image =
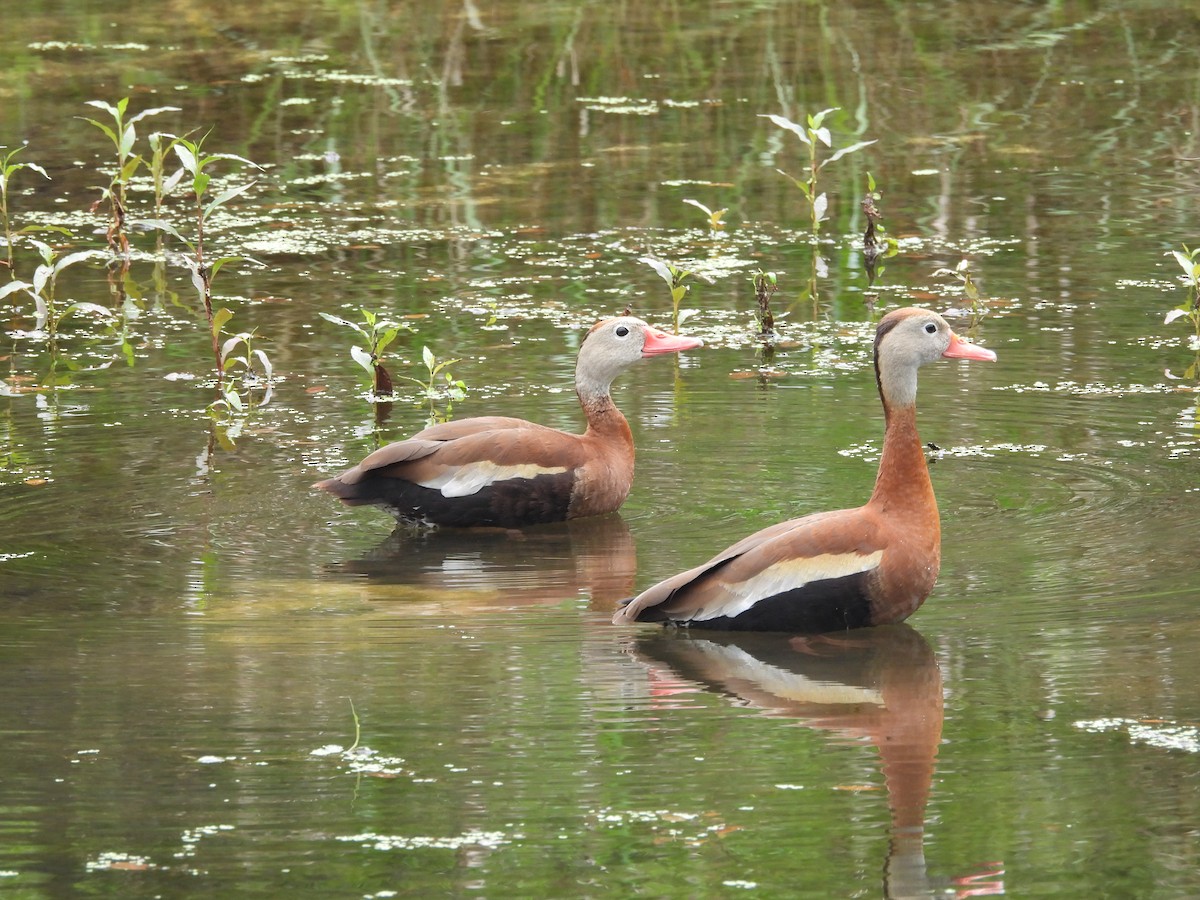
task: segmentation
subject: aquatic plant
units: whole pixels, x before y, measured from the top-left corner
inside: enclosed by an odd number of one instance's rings
[[[687,278],[693,276],[692,272],[670,263],[647,255],[638,259],[651,267],[667,284],[670,290],[673,307],[672,320],[674,333],[678,333],[680,325],[696,311],[691,309],[680,310],[680,303],[691,287],[683,283]]]
[[[1187,288],[1187,296],[1183,303],[1168,312],[1165,317],[1164,324],[1169,324],[1179,318],[1187,318],[1192,324],[1194,331],[1193,345],[1200,352],[1200,246],[1190,250],[1185,243],[1182,250],[1173,250],[1169,254],[1175,259],[1183,271],[1181,279]]]
[[[947,276],[955,279],[961,284],[964,297],[970,301],[973,314],[979,317],[987,313],[987,307],[980,297],[978,287],[974,281],[970,267],[970,262],[964,257],[954,269],[940,268],[934,271],[933,276],[938,277]]]
[[[867,191],[861,202],[861,207],[867,219],[867,224],[863,237],[864,265],[868,278],[868,284],[873,285],[876,279],[884,273],[886,267],[879,265],[879,260],[895,256],[898,252],[899,246],[896,239],[887,234],[881,220],[881,215],[878,205],[882,197],[872,174],[867,171]],[[877,295],[873,294],[867,297],[868,306],[872,306]]]
[[[759,335],[769,342],[775,336],[774,316],[770,309],[770,299],[778,289],[776,273],[759,270],[752,275],[750,280],[754,288],[756,297],[756,317],[759,328]]]
[[[31,162],[13,162],[14,157],[24,149],[23,145],[0,155],[0,217],[3,221],[6,255],[6,260],[2,260],[12,272],[14,267],[14,236],[37,230],[37,226],[26,226],[14,232],[11,225],[8,201],[8,194],[12,176],[23,169],[30,169],[48,179],[51,178],[42,166]],[[0,145],[0,151],[8,149]]]
[[[702,203],[693,199],[686,198],[682,201],[699,209],[707,216],[708,222],[708,226],[712,232],[718,232],[725,228],[723,217],[728,210],[726,209],[713,210]]]
[[[0,299],[22,291],[33,300],[35,313],[35,331],[44,331],[53,338],[61,321],[77,312],[97,313],[106,319],[111,318],[111,312],[100,305],[88,302],[75,302],[59,310],[56,297],[57,279],[62,271],[75,264],[101,255],[101,251],[91,250],[80,251],[60,257],[57,251],[42,241],[31,238],[30,243],[36,248],[42,259],[42,264],[35,269],[31,283],[14,279],[0,289]]]
[[[110,248],[127,258],[129,254],[128,227],[127,187],[134,174],[145,161],[133,151],[137,136],[136,123],[148,117],[171,111],[179,111],[178,107],[160,107],[148,109],[126,118],[129,98],[125,97],[113,104],[99,100],[86,101],[86,105],[105,111],[112,120],[111,124],[88,117],[81,117],[104,133],[112,143],[115,153],[115,166],[110,175],[108,186],[101,189],[101,202],[108,201],[110,220],[106,235]]]
[[[404,375],[396,376],[422,387],[423,401],[428,403],[428,424],[446,421],[450,418],[453,408],[453,401],[462,400],[466,395],[466,384],[461,380],[455,379],[447,367],[462,361],[458,359],[438,360],[429,346],[422,346],[422,359],[427,375],[425,379]],[[445,399],[446,406],[444,411],[438,412],[436,404]]]
[[[393,392],[393,379],[383,364],[383,358],[386,351],[400,333],[410,328],[405,324],[381,319],[380,315],[361,307],[359,311],[363,319],[362,325],[334,315],[323,312],[318,313],[325,319],[334,324],[348,328],[362,337],[365,346],[353,345],[350,350],[351,357],[368,375],[370,387],[378,403],[380,398],[390,397]]]
[[[828,128],[823,124],[826,117],[840,108],[827,108],[806,118],[806,124],[802,125],[782,116],[770,114],[764,116],[778,126],[796,135],[808,149],[808,172],[805,178],[797,178],[780,169],[776,170],[789,179],[801,190],[809,204],[810,212],[811,232],[814,237],[819,233],[822,222],[827,220],[828,199],[827,194],[818,190],[818,174],[826,166],[852,153],[874,144],[875,140],[857,142],[836,150],[821,160],[819,146],[832,149],[832,137]]]
[[[191,175],[190,189],[195,208],[196,231],[194,240],[188,240],[172,228],[172,233],[185,243],[192,255],[185,263],[192,274],[192,282],[203,305],[208,323],[216,369],[218,394],[223,393],[225,368],[221,350],[220,336],[222,327],[234,314],[228,310],[213,311],[212,282],[223,266],[231,262],[246,261],[249,257],[229,256],[208,260],[205,256],[205,226],[214,214],[236,197],[246,192],[257,182],[253,181],[227,188],[208,200],[212,176],[207,169],[215,163],[223,161],[233,161],[260,169],[257,164],[245,158],[231,154],[206,154],[202,148],[204,137],[194,142],[184,137],[167,136],[172,138],[171,146],[187,173]]]
[[[155,200],[154,204],[156,219],[161,220],[163,202],[166,198],[182,180],[186,171],[182,166],[169,176],[166,173],[166,161],[178,138],[166,133],[156,132],[149,135],[148,142],[151,148],[151,157],[147,163],[154,187]]]

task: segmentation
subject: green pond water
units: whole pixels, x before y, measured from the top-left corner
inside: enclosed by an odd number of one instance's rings
[[[0,44],[0,143],[40,167],[10,173],[7,209],[17,236],[14,277],[33,278],[39,238],[59,252],[102,251],[58,274],[58,303],[91,303],[47,338],[25,293],[0,298],[0,895],[16,897],[1154,897],[1200,897],[1200,582],[1196,562],[1200,440],[1191,325],[1163,318],[1188,297],[1171,251],[1200,244],[1200,17],[1189,3],[773,2],[156,3],[123,8],[85,0],[7,9]],[[617,602],[759,528],[802,513],[860,504],[870,492],[883,432],[869,352],[874,321],[894,306],[971,307],[951,270],[965,260],[987,311],[951,321],[1000,356],[996,364],[945,362],[922,370],[918,416],[943,519],[943,564],[937,589],[906,625],[822,638],[678,633],[608,623]],[[411,381],[379,422],[350,351],[356,337],[318,314],[358,319],[362,307],[409,326],[389,350],[393,373],[421,378],[426,345],[468,389],[450,415],[510,414],[573,430],[582,422],[570,382],[583,328],[625,308],[669,328],[672,298],[645,255],[692,270],[681,330],[704,337],[704,349],[636,366],[615,388],[639,446],[634,491],[618,515],[522,532],[395,534],[384,512],[343,508],[308,485],[424,425],[430,410]],[[214,292],[274,366],[271,402],[214,424],[211,342],[178,238],[134,227],[130,266],[105,266],[106,186],[116,158],[87,101],[125,98],[130,112],[175,106],[138,122],[135,152],[150,157],[149,133],[207,135],[205,149],[255,161],[214,163],[215,191],[256,182],[214,213],[205,233],[208,254],[247,257],[220,270]],[[814,242],[802,193],[776,169],[804,177],[806,147],[763,115],[798,121],[826,108],[834,149],[875,140],[820,170],[829,216]],[[868,171],[897,254],[869,276],[861,248]],[[751,273],[776,271],[778,347],[766,354],[757,338]],[[155,218],[152,181],[141,169],[129,188],[131,218]],[[158,216],[189,239],[196,229],[180,187]],[[688,199],[726,213],[720,233]]]

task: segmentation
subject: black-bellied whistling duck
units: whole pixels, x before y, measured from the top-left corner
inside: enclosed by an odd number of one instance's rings
[[[876,378],[885,413],[885,438],[874,491],[866,505],[853,509],[818,513],[771,526],[745,538],[703,564],[650,587],[616,612],[613,622],[662,621],[699,628],[733,630],[823,632],[901,622],[917,610],[934,586],[940,563],[940,526],[936,502],[917,428],[915,405],[918,367],[943,357],[992,361],[996,354],[961,340],[940,315],[921,308],[904,308],[887,313],[877,327],[874,348]]]
[[[560,431],[521,419],[495,416],[471,418],[434,425],[406,440],[388,444],[342,474],[314,485],[353,505],[386,506],[399,520],[424,524],[461,527],[487,526],[516,527],[608,513],[622,506],[632,484],[635,451],[630,426],[610,398],[611,381],[640,359],[692,349],[703,343],[697,338],[667,334],[634,317],[622,316],[597,322],[588,332],[578,354],[575,379],[577,395],[588,422],[583,435]]]

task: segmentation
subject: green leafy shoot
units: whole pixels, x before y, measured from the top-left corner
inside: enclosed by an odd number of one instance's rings
[[[422,346],[422,360],[426,370],[425,379],[404,375],[397,376],[421,387],[424,401],[428,403],[429,415],[428,420],[429,424],[448,420],[453,410],[453,402],[463,399],[466,395],[466,384],[461,380],[455,378],[449,371],[449,367],[461,361],[457,359],[439,360],[429,346]],[[436,404],[443,400],[447,403],[444,412],[437,411]]]
[[[693,277],[694,273],[668,262],[649,256],[639,258],[639,261],[649,265],[668,285],[671,296],[673,308],[673,330],[678,333],[680,325],[696,313],[695,309],[680,309],[680,303],[689,291],[691,286],[684,283],[687,278]]]
[[[961,284],[963,296],[971,302],[973,312],[977,314],[986,312],[986,307],[981,299],[979,291],[971,273],[969,260],[963,259],[954,269],[940,268],[934,271],[933,276],[938,277],[946,276],[954,278]]]
[[[756,316],[759,328],[759,335],[766,341],[770,342],[775,336],[775,323],[774,316],[770,308],[770,300],[778,289],[776,273],[759,270],[752,275],[750,279],[755,291],[756,301]]]
[[[164,136],[171,137],[170,147],[182,163],[183,172],[191,176],[189,186],[195,210],[196,230],[194,240],[187,239],[175,232],[190,250],[192,256],[185,262],[191,273],[193,284],[202,303],[209,326],[213,354],[216,365],[218,394],[223,394],[225,371],[219,344],[220,324],[216,323],[212,297],[213,280],[224,265],[234,261],[255,261],[246,257],[222,257],[210,262],[205,259],[205,242],[206,226],[214,213],[251,188],[256,182],[252,181],[224,189],[210,199],[209,190],[213,177],[208,168],[219,162],[231,161],[257,168],[257,164],[242,157],[231,154],[206,154],[203,149],[204,136],[194,142],[185,137]],[[180,180],[187,176],[179,175]]]
[[[797,136],[808,150],[808,171],[805,178],[797,178],[780,169],[779,173],[794,183],[801,191],[809,204],[811,233],[815,236],[819,233],[822,222],[827,221],[828,195],[818,189],[818,174],[825,166],[877,142],[873,140],[856,142],[825,155],[820,148],[832,150],[833,146],[831,131],[824,124],[826,117],[840,108],[829,108],[806,117],[806,124],[801,125],[783,116],[768,114],[763,116],[779,127]]]
[[[408,324],[392,322],[381,318],[379,314],[366,309],[359,309],[364,324],[359,324],[338,316],[320,312],[321,317],[334,324],[350,329],[362,338],[363,346],[355,345],[350,348],[350,356],[368,375],[370,386],[377,402],[391,399],[394,389],[391,374],[383,364],[384,355],[402,331],[410,330]]]
[[[709,229],[713,232],[718,232],[725,228],[723,217],[728,210],[726,209],[713,210],[697,200],[686,198],[681,201],[699,209],[707,216]]]
[[[58,277],[63,270],[82,261],[102,256],[102,251],[92,250],[79,251],[60,257],[57,251],[42,241],[31,238],[30,242],[41,256],[42,262],[35,270],[31,282],[12,281],[0,289],[0,299],[18,292],[24,292],[34,301],[35,331],[46,330],[52,338],[57,332],[59,323],[73,312],[102,310],[108,316],[110,311],[95,304],[85,303],[75,303],[61,310],[57,308],[56,293]]]
[[[14,236],[37,230],[37,226],[27,226],[14,232],[11,225],[9,206],[9,189],[13,175],[25,168],[40,174],[48,180],[50,177],[42,166],[31,162],[14,162],[14,157],[24,149],[23,145],[6,152],[0,152],[0,218],[3,222],[6,256],[5,265],[13,271],[14,261],[13,251],[14,245]],[[0,146],[0,151],[5,151],[6,147]]]
[[[1181,279],[1187,288],[1187,295],[1183,303],[1169,311],[1166,316],[1163,324],[1169,324],[1179,318],[1187,318],[1192,324],[1196,337],[1197,349],[1200,349],[1200,246],[1190,249],[1184,244],[1182,251],[1177,250],[1171,251],[1169,255],[1176,260],[1183,272]]]
[[[133,176],[144,163],[143,158],[134,152],[137,136],[136,124],[143,119],[169,111],[179,111],[178,107],[156,107],[127,117],[129,98],[125,97],[113,104],[100,100],[85,101],[87,105],[107,113],[107,119],[81,117],[102,132],[113,145],[115,156],[115,167],[110,173],[108,186],[101,190],[101,200],[109,203],[110,219],[107,236],[110,247],[115,253],[118,249],[127,258],[129,254],[128,227],[127,187]]]

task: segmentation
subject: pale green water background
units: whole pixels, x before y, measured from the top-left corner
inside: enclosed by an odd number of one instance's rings
[[[0,140],[51,174],[18,173],[9,202],[15,224],[60,223],[62,251],[103,247],[103,213],[89,213],[109,153],[84,101],[131,96],[131,110],[177,105],[140,130],[211,130],[209,149],[248,157],[267,169],[214,229],[218,250],[260,260],[223,270],[217,285],[239,328],[256,327],[280,379],[272,403],[250,416],[234,450],[209,451],[206,338],[186,273],[172,256],[156,285],[153,236],[136,234],[124,361],[116,338],[81,321],[66,327],[59,358],[79,367],[55,390],[46,343],[29,336],[31,305],[5,300],[0,488],[0,896],[593,897],[1198,897],[1200,892],[1200,619],[1195,537],[1200,490],[1194,379],[1186,324],[1162,319],[1185,295],[1167,251],[1200,242],[1200,15],[1187,3],[565,3],[20,4],[0,34]],[[419,406],[400,402],[376,435],[344,333],[317,316],[366,308],[414,318],[395,355],[416,367],[428,343],[470,388],[453,414],[509,413],[572,429],[580,420],[569,382],[582,327],[627,305],[660,325],[671,320],[666,286],[637,258],[651,251],[705,272],[685,301],[705,349],[638,367],[616,389],[640,447],[634,492],[618,517],[514,535],[393,536],[383,513],[341,509],[307,485],[423,423]],[[907,627],[796,646],[781,638],[693,640],[607,624],[616,601],[760,527],[805,512],[860,503],[869,494],[883,426],[868,358],[873,316],[895,305],[962,306],[955,282],[933,272],[967,258],[992,312],[970,334],[1000,354],[996,365],[946,363],[923,371],[919,415],[944,520],[943,571],[936,591]],[[774,170],[801,171],[799,143],[760,115],[802,116],[832,106],[835,144],[878,140],[823,170],[831,204],[817,277],[800,194]],[[867,170],[880,182],[884,222],[903,247],[871,289],[856,246]],[[767,364],[755,344],[749,272],[777,270],[784,345]],[[112,306],[105,270],[98,262],[64,271],[60,296]],[[727,211],[727,232],[714,238],[686,197]]]

